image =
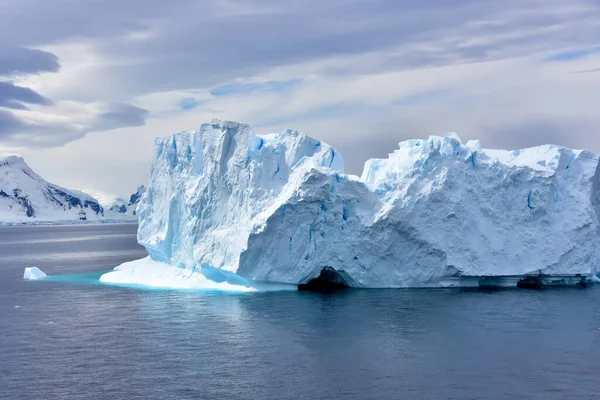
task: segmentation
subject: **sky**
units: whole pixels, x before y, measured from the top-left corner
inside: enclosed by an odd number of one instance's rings
[[[215,118],[252,123],[257,133],[279,132],[285,128],[296,129],[331,144],[342,153],[348,173],[360,174],[366,158],[385,157],[403,140],[457,132],[463,140],[480,139],[484,147],[514,149],[549,143],[600,151],[600,1],[526,0],[404,0],[242,0],[0,0],[0,156],[19,154],[44,179],[71,189],[84,190],[105,203],[116,195],[126,197],[148,181],[154,138],[196,128]]]

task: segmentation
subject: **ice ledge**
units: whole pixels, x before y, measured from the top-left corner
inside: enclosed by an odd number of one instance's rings
[[[197,270],[178,268],[146,257],[142,259],[122,264],[110,272],[103,274],[99,279],[101,283],[107,284],[127,286],[141,286],[154,288],[171,289],[186,289],[246,292],[254,291],[254,288],[240,285],[234,285],[227,282],[217,282],[209,279],[203,274]]]
[[[99,280],[102,284],[140,288],[179,290],[194,290],[243,293],[261,291],[282,291],[297,290],[295,285],[261,282],[249,282],[234,274],[230,274],[213,268],[195,269],[180,268],[154,260],[148,257],[118,265],[114,270],[100,276]]]

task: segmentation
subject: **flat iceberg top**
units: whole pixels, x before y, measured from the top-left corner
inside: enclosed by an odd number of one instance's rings
[[[138,241],[145,246],[152,260],[186,270],[217,269],[251,280],[300,284],[321,276],[324,271],[350,287],[439,287],[449,277],[550,275],[555,276],[592,276],[597,270],[600,257],[598,213],[599,207],[599,156],[595,153],[548,145],[517,151],[485,150],[477,140],[463,143],[455,133],[404,142],[386,159],[367,160],[361,177],[345,174],[342,156],[327,144],[289,128],[278,134],[256,135],[251,125],[215,120],[197,130],[156,139],[149,187],[140,199]]]

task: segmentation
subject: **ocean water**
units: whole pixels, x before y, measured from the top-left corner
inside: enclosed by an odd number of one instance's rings
[[[573,289],[481,291],[475,290],[349,290],[332,293],[282,292],[236,294],[209,292],[154,291],[98,285],[99,273],[125,261],[145,256],[145,250],[135,243],[135,225],[84,225],[80,226],[0,227],[0,399],[546,399],[600,399],[600,287]],[[54,277],[44,281],[22,281],[25,266],[37,266]]]

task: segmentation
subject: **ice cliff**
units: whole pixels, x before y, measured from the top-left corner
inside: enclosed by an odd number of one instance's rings
[[[461,284],[461,278],[526,276],[591,277],[597,272],[600,253],[598,224],[599,196],[599,154],[549,145],[515,151],[485,150],[477,140],[463,144],[456,134],[402,142],[388,158],[367,160],[361,177],[345,174],[341,155],[329,145],[290,129],[279,134],[257,135],[249,125],[216,120],[193,132],[184,132],[156,140],[150,183],[140,202],[138,241],[145,246],[152,260],[209,275],[238,276],[250,281],[305,283],[327,274],[352,287],[425,287]]]

